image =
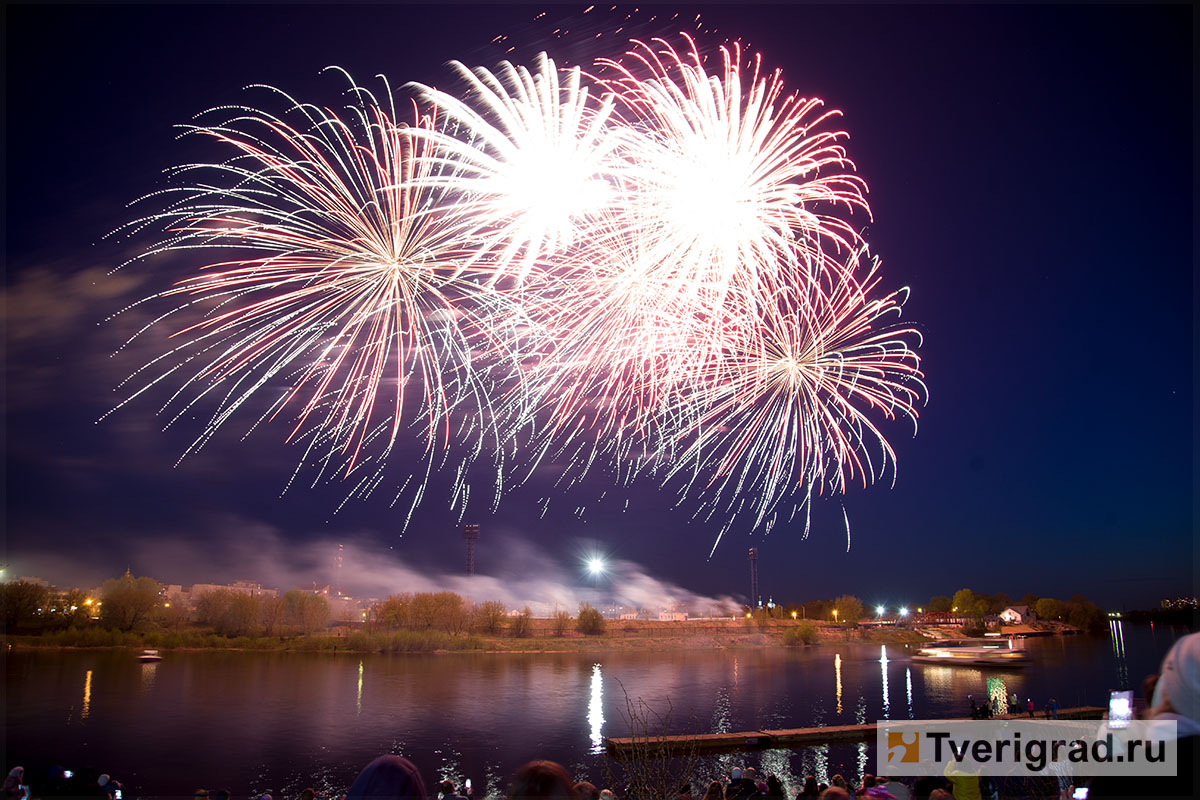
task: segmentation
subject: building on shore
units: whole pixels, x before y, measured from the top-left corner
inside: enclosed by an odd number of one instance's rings
[[[1007,625],[1022,625],[1036,620],[1036,616],[1028,605],[1007,606],[999,615],[999,620]]]
[[[228,585],[207,584],[203,583],[194,584],[186,594],[189,603],[194,606],[199,598],[207,593],[222,590],[259,597],[276,597],[280,594],[277,589],[265,588],[260,584],[244,580],[238,580]],[[182,590],[180,586],[180,594]]]

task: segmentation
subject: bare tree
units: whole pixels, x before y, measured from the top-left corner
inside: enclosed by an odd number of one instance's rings
[[[101,589],[101,619],[107,627],[129,631],[148,621],[159,605],[159,587],[156,581],[147,577],[135,577],[128,572],[120,578],[105,581]]]
[[[501,601],[485,601],[475,606],[473,615],[474,619],[474,627],[478,630],[491,634],[498,634],[502,629],[506,614],[506,608]]]

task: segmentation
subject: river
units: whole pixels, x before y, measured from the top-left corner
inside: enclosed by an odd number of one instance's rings
[[[637,720],[669,715],[666,732],[732,731],[965,715],[970,695],[1017,693],[1042,707],[1053,695],[1061,706],[1105,705],[1110,689],[1137,688],[1184,629],[1115,623],[1107,635],[1054,637],[1026,640],[1034,662],[1024,670],[992,670],[911,663],[905,646],[827,645],[799,649],[747,648],[548,654],[349,655],[230,652],[167,653],[162,663],[139,664],[129,651],[15,651],[6,655],[6,769],[21,764],[34,785],[51,765],[108,772],[126,784],[125,797],[190,797],[196,788],[230,788],[236,800],[266,792],[290,800],[308,785],[324,797],[340,795],[367,761],[384,752],[400,753],[418,764],[430,789],[441,777],[472,778],[476,796],[499,797],[510,774],[528,759],[545,758],[561,762],[579,779],[586,777],[601,786],[614,782],[601,752],[603,737],[629,735],[631,703]],[[805,774],[859,776],[874,769],[873,747],[854,745],[726,755],[705,760],[702,778],[741,764],[781,775],[793,797]]]

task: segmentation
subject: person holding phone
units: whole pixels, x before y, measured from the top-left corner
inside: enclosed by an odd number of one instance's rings
[[[106,795],[111,800],[123,800],[122,795],[122,785],[107,774],[102,774],[96,779],[102,795]]]

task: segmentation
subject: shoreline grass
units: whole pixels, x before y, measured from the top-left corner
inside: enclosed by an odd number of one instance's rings
[[[574,632],[555,635],[548,620],[537,620],[528,637],[499,634],[463,633],[453,634],[433,629],[387,631],[338,628],[324,634],[226,637],[205,629],[165,630],[125,632],[94,627],[29,634],[4,634],[5,649],[82,649],[117,648],[174,651],[230,650],[235,651],[361,653],[472,653],[495,654],[713,649],[781,647],[819,647],[830,644],[857,644],[906,645],[927,641],[927,637],[911,629],[881,628],[850,628],[791,621],[774,621],[765,625],[734,620],[611,625],[603,635],[585,635]]]

